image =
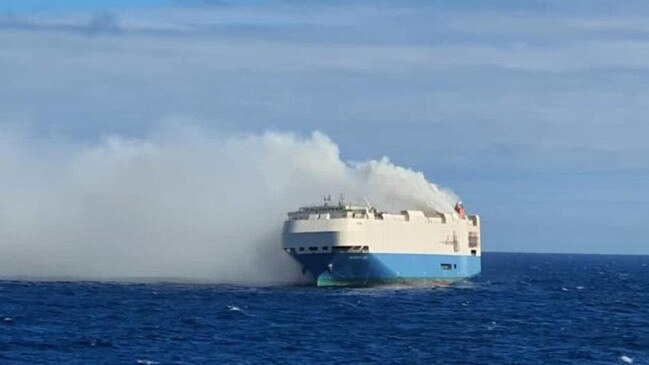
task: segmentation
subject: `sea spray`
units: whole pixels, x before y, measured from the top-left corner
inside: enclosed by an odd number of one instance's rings
[[[224,136],[183,128],[170,128],[144,139],[129,139],[112,135],[94,144],[56,143],[49,141],[26,142],[14,135],[0,133],[0,241],[0,276],[4,278],[22,277],[48,279],[123,280],[194,280],[207,282],[256,285],[294,283],[302,277],[299,267],[280,249],[281,227],[286,212],[304,204],[317,203],[324,193],[343,194],[350,200],[366,198],[379,208],[388,210],[411,209],[450,211],[458,198],[454,194],[427,181],[422,173],[394,165],[386,158],[364,162],[349,163],[341,159],[338,146],[324,134],[318,132],[306,137],[288,133]]]

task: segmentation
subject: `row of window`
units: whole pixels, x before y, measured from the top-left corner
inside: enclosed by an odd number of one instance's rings
[[[298,247],[297,250],[300,252],[306,252],[308,249],[308,252],[327,252],[331,251],[334,253],[369,253],[369,246],[332,246],[334,247],[326,246],[320,246],[322,247],[314,246],[310,246],[308,247]],[[287,249],[289,253],[296,251],[296,249],[291,248],[292,249]]]
[[[319,251],[319,247],[317,246],[311,246],[307,249],[311,252],[317,252]],[[328,252],[329,250],[329,246],[322,246],[321,249],[324,252]],[[303,252],[305,251],[305,247],[299,247],[298,251]]]
[[[368,246],[338,246],[333,248],[333,252],[355,252],[368,253],[369,251]],[[330,252],[330,246],[320,246],[322,247],[314,246],[309,246],[308,251],[311,252]],[[441,264],[442,269],[447,270],[451,270],[451,264]],[[299,247],[298,250],[300,252],[306,252],[307,248],[303,247]],[[477,256],[477,250],[471,250],[471,256]],[[290,250],[294,252],[294,249],[287,249]],[[453,268],[457,267],[453,264]]]

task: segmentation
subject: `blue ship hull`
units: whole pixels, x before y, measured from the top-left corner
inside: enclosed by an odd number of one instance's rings
[[[310,272],[317,280],[317,286],[364,286],[391,283],[405,283],[415,281],[450,282],[458,281],[478,275],[481,270],[481,263],[480,256],[471,256],[420,254],[366,253],[319,253],[317,254],[301,254],[292,256],[303,265],[305,270]]]

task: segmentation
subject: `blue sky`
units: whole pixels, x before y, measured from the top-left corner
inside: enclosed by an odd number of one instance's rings
[[[170,119],[185,119],[210,130],[233,133],[275,130],[308,134],[319,129],[339,144],[344,159],[357,161],[388,155],[395,163],[423,171],[430,180],[457,191],[469,209],[483,215],[485,243],[490,250],[558,252],[649,253],[649,148],[646,140],[649,133],[649,4],[643,2],[587,1],[344,2],[252,1],[6,1],[0,5],[0,128],[28,130],[31,140],[82,143],[113,133],[144,138]]]

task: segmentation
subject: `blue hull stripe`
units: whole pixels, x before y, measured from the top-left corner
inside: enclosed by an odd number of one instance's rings
[[[333,253],[329,254],[303,254],[294,256],[318,281],[318,286],[333,285],[365,285],[377,282],[388,282],[413,280],[454,281],[472,277],[479,274],[481,270],[480,256],[435,255],[429,254],[360,253]]]

